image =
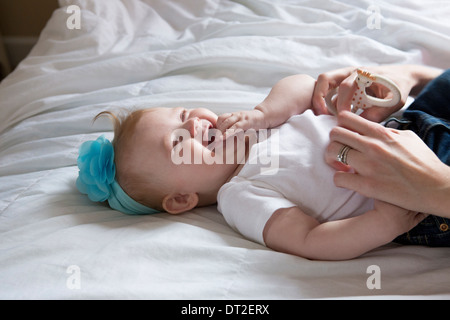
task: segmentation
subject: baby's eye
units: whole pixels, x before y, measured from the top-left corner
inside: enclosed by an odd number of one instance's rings
[[[181,112],[180,117],[181,121],[184,122],[186,117],[186,112],[187,110],[185,109]]]

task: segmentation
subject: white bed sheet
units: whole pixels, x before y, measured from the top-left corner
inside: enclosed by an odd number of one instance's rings
[[[370,65],[392,63],[416,63],[446,68],[450,67],[450,9],[447,1],[377,1],[375,9],[381,13],[380,29],[369,29],[372,1],[172,0],[113,0],[103,1],[81,0],[60,0],[61,8],[55,11],[31,53],[0,85],[0,299],[287,299],[322,298],[450,298],[450,248],[387,245],[351,261],[331,262],[312,261],[273,251],[247,240],[229,228],[215,207],[202,208],[183,215],[128,216],[91,202],[75,189],[77,151],[81,143],[105,133],[112,138],[111,125],[106,119],[92,124],[92,118],[102,110],[162,106],[208,107],[219,114],[226,111],[249,109],[262,100],[276,81],[289,74],[306,73],[314,77],[322,72],[350,65]],[[81,7],[81,29],[69,29],[66,25],[68,4]],[[380,268],[380,289],[368,289],[368,267],[374,265]]]

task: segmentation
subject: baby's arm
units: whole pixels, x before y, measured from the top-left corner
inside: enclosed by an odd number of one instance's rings
[[[242,111],[220,115],[217,121],[217,128],[223,132],[228,129],[234,130],[239,129],[246,130],[252,128],[257,130],[260,129],[272,128],[282,124],[294,115],[303,113],[306,109],[311,108],[312,103],[311,101],[315,83],[315,79],[307,75],[300,74],[287,77],[277,82],[271,90],[268,96],[258,105],[252,110]]]
[[[375,208],[359,216],[341,220],[326,222],[321,224],[315,219],[309,216],[297,207],[285,208],[277,210],[266,224],[263,234],[264,240],[267,246],[275,250],[315,260],[343,260],[355,258],[373,249],[388,243],[401,234],[408,231],[420,222],[426,215],[419,214],[376,200]]]

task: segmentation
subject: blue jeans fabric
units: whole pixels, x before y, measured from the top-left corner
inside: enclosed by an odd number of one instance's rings
[[[399,129],[406,129],[414,131],[435,153],[439,158],[443,162],[450,166],[450,68],[428,84],[405,112],[402,120],[406,120],[408,124],[402,125]],[[436,216],[430,215],[410,231],[396,238],[395,242],[403,244],[435,246],[450,246],[450,219]]]

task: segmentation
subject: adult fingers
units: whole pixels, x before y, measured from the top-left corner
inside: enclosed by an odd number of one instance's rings
[[[335,142],[343,145],[347,145],[353,149],[357,150],[361,152],[364,152],[366,148],[365,147],[367,144],[367,139],[370,139],[359,133],[351,130],[347,128],[340,126],[335,126],[330,132],[329,136],[331,142]]]
[[[356,93],[357,88],[357,84],[355,83],[356,73],[353,73],[344,79],[343,79],[339,86],[338,96],[337,101],[337,105],[336,103],[338,114],[342,111],[349,111],[351,108],[352,101],[355,91]]]
[[[368,120],[362,117],[350,112],[341,112],[338,116],[338,125],[342,127],[365,136],[374,137],[378,138],[385,135],[387,129],[378,123]]]
[[[351,148],[347,151],[346,156],[346,164],[339,161],[338,156],[343,150],[346,145],[335,141],[331,141],[326,149],[325,155],[325,159],[326,163],[336,170],[339,171],[348,172],[352,171],[356,173],[365,171],[365,168],[370,165],[370,164],[366,156],[358,150]]]
[[[368,120],[379,123],[380,122],[384,120],[388,117],[393,113],[399,110],[398,109],[397,107],[388,108],[386,107],[378,107],[374,106],[363,111],[360,115],[362,117]]]
[[[334,184],[338,187],[344,188],[352,190],[357,190],[359,194],[360,193],[367,196],[364,191],[367,185],[367,179],[366,179],[358,174],[348,172],[338,171],[337,171],[334,176]]]
[[[324,98],[329,92],[331,90],[339,86],[341,82],[349,76],[356,69],[353,67],[347,67],[320,74],[317,79],[313,93],[312,100],[313,111],[317,114],[327,114],[329,113],[325,104]]]
[[[344,145],[340,143],[332,141],[333,142],[330,142],[326,149],[325,154],[325,162],[330,166],[336,170],[339,171],[350,171],[350,167],[348,164],[346,165],[338,160],[338,155],[341,151],[341,149]]]
[[[337,171],[334,175],[333,179],[335,186],[355,191],[362,195],[366,197],[381,199],[381,200],[386,199],[390,198],[386,196],[386,190],[382,189],[386,186],[383,183],[377,180],[362,174],[349,172]],[[374,194],[374,189],[376,191]]]

